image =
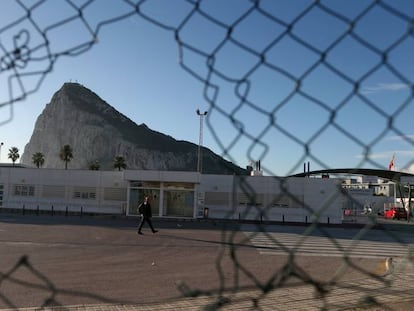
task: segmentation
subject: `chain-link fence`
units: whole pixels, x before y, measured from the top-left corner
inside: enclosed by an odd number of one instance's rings
[[[358,147],[362,156],[355,167],[369,166],[380,169],[384,166],[371,155],[386,135],[399,135],[410,149],[414,144],[410,135],[413,103],[413,74],[412,57],[414,12],[410,1],[294,1],[219,1],[140,1],[118,0],[116,11],[101,10],[109,1],[17,1],[0,4],[9,11],[0,25],[0,75],[4,82],[1,86],[0,111],[8,116],[3,124],[13,119],[13,105],[39,90],[46,76],[53,72],[55,64],[62,58],[73,57],[86,53],[99,42],[101,30],[127,18],[142,19],[170,33],[177,43],[180,67],[204,86],[203,96],[209,107],[207,125],[223,155],[232,161],[234,153],[243,150],[250,161],[262,161],[265,174],[276,175],[272,168],[266,165],[271,157],[285,163],[284,158],[291,159],[286,176],[301,170],[304,161],[311,161],[323,169],[335,168],[336,159],[332,159],[332,148],[341,150],[352,145]],[[283,287],[287,278],[294,276],[315,287],[322,299],[332,284],[323,284],[302,273],[295,264],[295,256],[291,255],[289,264],[275,274],[274,280],[265,287],[258,287],[264,294],[278,287]],[[227,120],[229,134],[224,141],[211,115]],[[60,46],[55,38],[76,30],[77,36]],[[283,243],[270,234],[266,234],[266,228],[260,225],[258,229],[275,245],[283,248]],[[241,178],[241,187],[254,204],[255,193]],[[384,94],[372,95],[382,90],[399,90],[401,95],[388,99]],[[13,271],[0,274],[0,298],[7,303],[7,297],[1,293],[1,280],[13,277]],[[234,243],[230,256],[236,268],[241,268],[236,259],[237,243]],[[307,123],[306,130],[298,130],[297,123]],[[306,232],[310,235],[318,226],[314,223]],[[289,196],[289,191],[281,180],[281,188]],[[329,141],[336,141],[338,146],[325,145]],[[274,149],[276,139],[283,148]],[[344,252],[343,257],[348,265],[352,265]],[[53,18],[42,19],[45,14],[53,14]],[[410,159],[402,168],[407,168],[413,163]],[[323,233],[335,243],[335,239],[325,232]],[[28,265],[26,258],[18,264]],[[398,236],[389,234],[399,243]],[[371,229],[372,223],[361,231]],[[388,83],[377,83],[384,78]],[[296,60],[287,62],[287,58]]]

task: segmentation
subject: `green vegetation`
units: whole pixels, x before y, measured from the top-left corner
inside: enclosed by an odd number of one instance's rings
[[[15,162],[20,158],[19,151],[20,150],[16,147],[13,147],[9,149],[9,151],[8,158],[12,160],[13,166],[15,166]]]
[[[114,165],[113,163],[114,168],[117,168],[119,172],[122,169],[120,168],[125,169],[127,167],[125,161],[125,159],[121,156],[115,156],[114,161]]]
[[[60,159],[65,162],[65,169],[67,169],[68,163],[69,162],[73,159],[73,151],[71,146],[69,145],[64,145],[61,150],[60,153]]]
[[[42,167],[45,161],[44,154],[40,152],[35,152],[32,157],[32,161],[36,166],[37,168]]]

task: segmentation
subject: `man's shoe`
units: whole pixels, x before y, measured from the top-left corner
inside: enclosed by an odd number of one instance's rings
[[[154,230],[153,233],[154,234],[158,232],[158,230]]]
[[[144,234],[140,231],[139,231],[136,233],[142,235]]]

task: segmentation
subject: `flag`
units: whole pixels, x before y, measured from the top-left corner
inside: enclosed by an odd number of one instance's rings
[[[388,169],[391,170],[393,170],[394,167],[395,155],[394,153],[389,163]]]

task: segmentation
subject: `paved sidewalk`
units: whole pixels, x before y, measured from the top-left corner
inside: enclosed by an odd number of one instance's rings
[[[394,273],[388,275],[380,279],[369,277],[363,279],[345,283],[340,283],[331,287],[324,297],[318,297],[317,293],[312,285],[305,285],[293,286],[276,289],[265,295],[257,291],[240,292],[233,294],[225,294],[221,300],[222,304],[217,305],[217,297],[208,297],[190,298],[159,303],[126,305],[119,304],[113,305],[108,304],[82,305],[48,308],[41,309],[37,308],[30,308],[16,309],[22,311],[33,311],[37,310],[58,311],[66,310],[71,311],[115,311],[190,310],[216,310],[219,305],[219,310],[305,310],[360,310],[393,310],[392,305],[404,302],[414,302],[414,270],[413,263],[404,263],[400,262],[395,265]],[[397,310],[411,310],[411,306],[407,303],[407,308]],[[2,309],[9,311],[13,309]]]

